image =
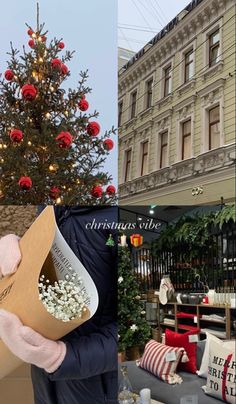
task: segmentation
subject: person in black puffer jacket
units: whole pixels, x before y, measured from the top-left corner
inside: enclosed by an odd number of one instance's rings
[[[117,310],[117,230],[103,229],[88,229],[95,218],[96,223],[110,223],[118,221],[118,207],[82,207],[76,206],[74,207],[55,207],[56,221],[61,232],[66,241],[85,267],[96,285],[99,297],[99,306],[93,317],[76,329],[61,339],[67,348],[63,361],[56,370],[50,373],[39,367],[32,365],[32,379],[34,391],[35,404],[113,404],[117,403]],[[115,242],[113,247],[105,244],[111,233]]]

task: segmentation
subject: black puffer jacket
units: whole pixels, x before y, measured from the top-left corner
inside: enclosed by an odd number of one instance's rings
[[[105,245],[111,232],[116,242],[117,236],[116,231],[108,230],[89,230],[84,227],[95,219],[96,223],[109,222],[118,222],[118,207],[106,207],[102,208],[96,207],[56,207],[55,212],[59,228],[67,242],[86,268],[96,285],[99,296],[99,306],[94,316],[88,321],[62,339],[67,344],[67,353],[65,359],[59,369],[50,375],[43,370],[32,365],[32,376],[35,400],[35,404],[112,404],[117,403],[117,325],[116,321],[117,309],[116,299],[117,271],[117,242],[113,248]]]

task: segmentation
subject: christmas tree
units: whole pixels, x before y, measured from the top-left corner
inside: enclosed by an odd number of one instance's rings
[[[121,352],[130,347],[137,345],[144,345],[150,336],[150,328],[145,319],[145,313],[140,302],[140,297],[139,286],[132,269],[132,263],[129,249],[125,247],[119,247],[118,254],[118,307],[119,329],[118,333],[119,335],[119,351]]]
[[[110,137],[115,131],[114,127],[100,136],[100,126],[97,120],[98,114],[97,110],[88,114],[89,104],[85,96],[92,91],[86,84],[88,77],[88,71],[80,73],[77,89],[63,89],[63,84],[70,74],[67,64],[72,58],[74,52],[63,51],[65,45],[61,39],[48,40],[44,25],[39,23],[39,10],[37,7],[37,26],[36,30],[27,25],[29,38],[27,48],[23,46],[23,55],[11,45],[10,57],[7,70],[0,76],[0,196],[2,204],[52,204],[56,203],[71,204],[112,204],[116,198],[116,188],[109,183],[113,180],[108,173],[101,170],[108,154],[113,147],[113,141]]]

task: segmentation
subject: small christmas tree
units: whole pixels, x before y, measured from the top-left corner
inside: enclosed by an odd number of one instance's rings
[[[113,147],[113,142],[110,136],[115,132],[114,128],[99,137],[100,125],[96,120],[98,112],[87,113],[89,106],[86,95],[92,91],[86,84],[88,72],[81,72],[77,88],[66,91],[62,86],[63,82],[71,75],[66,63],[71,60],[74,52],[67,51],[61,55],[65,46],[61,39],[54,39],[49,42],[43,25],[39,25],[39,8],[36,31],[27,25],[29,38],[27,49],[23,46],[23,54],[19,56],[19,51],[11,47],[10,58],[7,69],[0,80],[0,195],[2,204],[51,204],[55,203],[72,204],[111,204],[115,199],[116,190],[114,186],[109,184],[113,178],[107,173],[101,170],[109,152]]]
[[[119,350],[120,352],[135,345],[144,345],[150,336],[150,328],[145,319],[145,312],[140,304],[140,295],[138,283],[133,272],[129,248],[123,247],[119,247],[118,254],[118,307],[119,329],[118,333],[119,335]]]

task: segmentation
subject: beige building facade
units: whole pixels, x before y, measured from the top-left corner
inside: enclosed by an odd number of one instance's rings
[[[194,204],[218,203],[223,196],[225,202],[233,202],[235,194],[235,12],[236,6],[234,0],[196,0],[191,3],[119,71],[119,204],[126,204]]]

